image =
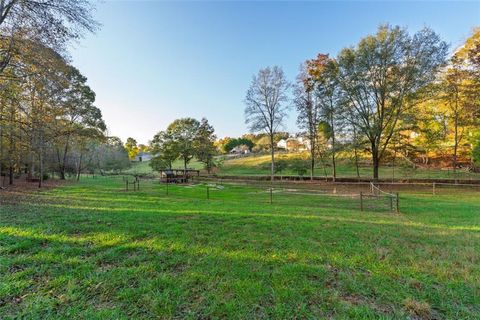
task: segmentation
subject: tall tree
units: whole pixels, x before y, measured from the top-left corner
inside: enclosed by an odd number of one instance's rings
[[[326,133],[331,146],[330,152],[333,171],[332,176],[334,182],[336,179],[336,155],[338,147],[337,142],[337,136],[343,125],[341,120],[342,110],[339,102],[340,88],[338,78],[338,66],[335,60],[330,58],[325,54],[319,54],[316,59],[309,60],[309,71],[315,82],[315,89],[318,105],[320,118],[327,123],[329,129]]]
[[[61,179],[65,179],[66,166],[70,149],[70,140],[76,136],[84,136],[86,132],[90,133],[100,131],[102,132],[106,130],[106,126],[102,118],[101,110],[94,106],[95,98],[95,94],[91,88],[87,85],[87,78],[84,76],[75,68],[67,66],[66,77],[67,84],[65,87],[64,92],[60,94],[58,111],[60,112],[56,119],[58,129],[57,148],[56,152]],[[88,134],[90,136],[96,138],[96,136]]]
[[[439,36],[427,27],[411,36],[406,30],[399,27],[380,26],[376,34],[368,36],[361,40],[356,47],[348,48],[342,50],[337,60],[339,64],[339,78],[344,100],[354,125],[369,140],[373,166],[373,180],[379,180],[379,165],[385,151],[405,112],[417,104],[424,93],[422,89],[435,79],[436,72],[445,62],[448,47],[446,43],[440,40]]]
[[[12,184],[14,171],[19,172],[23,164],[28,166],[28,174],[31,179],[38,179],[40,187],[46,170],[51,170],[54,163],[47,163],[50,159],[54,159],[52,151],[61,149],[63,153],[57,152],[58,166],[61,176],[65,179],[65,171],[68,163],[67,154],[69,142],[71,138],[80,136],[85,129],[93,129],[103,133],[105,127],[100,110],[93,105],[95,94],[86,84],[86,79],[74,68],[70,66],[60,54],[40,43],[33,42],[27,39],[23,39],[19,43],[22,47],[22,54],[16,54],[11,57],[11,64],[3,70],[3,76],[0,82],[3,103],[9,105],[2,108],[2,120],[9,131],[8,148],[3,148],[5,139],[2,142],[2,164],[8,159],[10,180]],[[9,118],[5,118],[7,109]],[[2,138],[6,132],[2,129]]]
[[[151,160],[149,164],[154,170],[165,169],[171,169],[174,161],[178,158],[179,154],[177,149],[176,144],[171,134],[166,131],[160,131],[155,135],[150,143],[151,152],[154,156]]]
[[[294,103],[298,113],[297,120],[297,124],[301,129],[305,130],[307,136],[310,141],[310,179],[313,180],[314,174],[317,149],[318,131],[320,120],[320,112],[319,105],[317,101],[317,96],[315,92],[315,77],[312,73],[313,69],[310,61],[308,61],[301,66],[300,72],[297,78],[297,82],[294,88]]]
[[[187,166],[190,161],[195,155],[196,151],[195,146],[195,140],[200,124],[198,120],[191,118],[182,118],[174,121],[168,126],[167,130],[167,134],[171,137],[174,142],[174,147],[178,153],[179,157],[183,160],[184,166],[184,170],[187,171]]]
[[[245,111],[245,121],[252,132],[265,131],[269,138],[271,157],[271,181],[273,182],[275,173],[274,140],[275,133],[282,126],[287,115],[287,110],[289,109],[287,93],[290,87],[289,83],[286,79],[283,70],[277,66],[264,68],[260,70],[257,75],[254,75],[251,83],[246,95],[245,102],[246,106]]]
[[[93,32],[98,28],[99,24],[93,19],[92,14],[94,7],[90,1],[86,0],[2,0],[0,3],[0,37],[3,43],[0,52],[0,74],[10,63],[12,55],[18,44],[17,39],[20,37],[43,45],[54,49],[59,52],[64,51],[66,43],[72,39],[79,39],[85,31],[89,32]]]
[[[452,56],[446,69],[442,74],[440,87],[443,91],[441,98],[444,104],[443,112],[450,118],[453,129],[453,148],[452,165],[455,172],[458,165],[458,155],[461,144],[464,142],[472,148],[473,141],[466,141],[474,136],[473,132],[475,126],[479,125],[480,109],[480,36],[480,29],[477,29],[472,36],[468,38],[464,45],[457,50]]]
[[[209,175],[214,165],[214,156],[216,153],[216,149],[215,144],[216,137],[214,133],[214,128],[208,122],[207,118],[202,118],[199,125],[195,138],[195,155],[198,160],[203,163],[205,168]]]

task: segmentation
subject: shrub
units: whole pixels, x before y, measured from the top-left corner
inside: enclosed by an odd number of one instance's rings
[[[291,170],[300,176],[302,176],[306,174],[308,170],[308,166],[306,162],[303,160],[298,159],[291,162],[290,166]]]

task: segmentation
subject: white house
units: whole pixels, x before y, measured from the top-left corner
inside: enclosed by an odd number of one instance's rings
[[[281,140],[277,142],[277,147],[278,149],[282,149],[287,150],[287,140],[285,139],[281,139]]]
[[[311,149],[311,147],[310,140],[306,138],[302,137],[290,137],[287,139],[282,139],[278,141],[276,145],[278,149],[282,149],[291,152],[302,151],[306,151]]]

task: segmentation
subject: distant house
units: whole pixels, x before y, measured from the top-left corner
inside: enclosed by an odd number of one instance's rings
[[[287,150],[287,140],[285,139],[281,139],[281,140],[277,142],[277,147],[278,149],[282,149]]]
[[[139,153],[138,153],[136,157],[135,157],[133,161],[136,162],[142,162],[151,160],[153,156],[149,153],[145,152],[141,152]]]
[[[235,147],[230,151],[230,154],[249,154],[251,152],[248,146],[244,145],[240,145]]]
[[[302,137],[290,137],[287,139],[281,139],[277,144],[277,148],[285,150],[289,152],[293,152],[306,151],[311,149],[311,147],[310,140],[306,138]]]

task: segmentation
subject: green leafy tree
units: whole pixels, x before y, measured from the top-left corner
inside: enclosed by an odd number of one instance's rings
[[[171,134],[166,131],[161,131],[155,135],[150,144],[151,151],[154,156],[149,163],[153,170],[157,171],[161,169],[171,169],[173,163],[179,156],[176,143],[173,138]]]
[[[195,151],[195,155],[198,160],[203,163],[205,168],[209,174],[215,165],[214,160],[214,156],[216,153],[216,149],[215,144],[216,137],[214,133],[214,128],[209,124],[207,119],[203,118],[200,122],[195,138],[194,145]]]
[[[174,148],[180,157],[183,161],[185,170],[187,169],[187,165],[196,154],[195,140],[200,124],[198,120],[191,118],[182,118],[174,121],[169,125],[166,131],[171,138],[174,144]]]
[[[247,138],[232,138],[234,139],[230,139],[224,146],[224,148],[225,152],[229,152],[233,149],[238,146],[244,145],[247,146],[250,151],[252,150],[255,144],[254,145],[253,141]]]
[[[137,141],[133,138],[129,137],[126,142],[125,145],[125,147],[128,153],[129,157],[130,160],[134,160],[137,155],[138,155],[139,151],[139,149],[137,145]]]
[[[404,28],[387,26],[379,27],[377,34],[364,37],[356,47],[346,48],[341,51],[337,60],[339,68],[339,81],[342,91],[342,101],[347,109],[349,120],[369,141],[373,165],[373,179],[378,180],[380,162],[394,134],[398,129],[404,114],[417,105],[426,94],[422,89],[434,80],[438,69],[444,65],[448,47],[446,43],[440,40],[439,36],[427,27],[411,36]]]
[[[289,166],[292,171],[296,173],[300,176],[303,176],[307,173],[308,169],[307,170],[308,166],[307,164],[304,160],[300,159],[296,159],[292,161],[291,162]]]

